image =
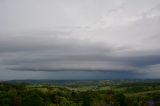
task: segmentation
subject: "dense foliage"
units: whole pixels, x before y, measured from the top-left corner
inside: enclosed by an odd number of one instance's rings
[[[141,85],[137,84],[133,85],[113,86],[108,89],[103,89],[103,90],[97,87],[93,89],[81,90],[76,89],[72,87],[64,86],[42,85],[34,85],[14,84],[7,84],[1,83],[0,86],[0,106],[160,106],[160,93],[159,84],[155,85],[145,85],[141,84]],[[105,86],[100,86],[103,87]]]

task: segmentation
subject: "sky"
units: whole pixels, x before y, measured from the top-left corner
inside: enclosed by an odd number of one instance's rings
[[[160,0],[0,0],[0,80],[29,79],[96,79],[103,79],[148,78],[160,78],[160,4]]]

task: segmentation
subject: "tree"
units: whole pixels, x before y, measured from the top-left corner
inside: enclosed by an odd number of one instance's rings
[[[125,106],[126,105],[125,102],[125,95],[121,93],[117,93],[117,95],[116,93],[114,97],[116,105],[119,106]]]
[[[0,91],[0,106],[9,106],[10,104],[10,99],[8,94],[6,93],[8,92]]]
[[[29,95],[24,97],[22,101],[22,105],[25,106],[45,106],[43,99],[44,98],[41,98],[38,94],[33,92],[34,93],[30,94]]]
[[[15,88],[11,88],[8,92],[9,96],[11,100],[11,104],[10,102],[11,106],[21,106],[21,97],[17,95],[17,90]]]

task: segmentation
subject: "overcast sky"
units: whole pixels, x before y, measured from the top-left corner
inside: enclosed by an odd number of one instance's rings
[[[0,0],[0,80],[21,79],[90,79],[125,78],[160,78],[160,0]]]

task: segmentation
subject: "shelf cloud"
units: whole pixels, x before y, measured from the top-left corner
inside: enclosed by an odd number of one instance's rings
[[[72,0],[67,1],[63,0],[62,1],[52,0],[29,0],[25,1],[19,0],[12,1],[7,0],[3,1],[0,1],[0,64],[0,80],[4,80],[17,78],[21,79],[36,78],[38,79],[55,78],[61,79],[66,78],[75,78],[73,74],[67,74],[68,77],[64,77],[66,73],[71,71],[77,73],[82,71],[81,75],[77,76],[80,80],[86,74],[89,78],[96,79],[95,74],[100,73],[98,78],[101,78],[104,73],[107,73],[102,78],[128,78],[132,76],[132,78],[159,78],[160,72],[160,33],[159,29],[160,25],[160,0],[119,0],[100,0],[102,1],[94,0],[87,0],[83,1],[79,0],[76,1]],[[31,76],[32,73],[35,76]]]

